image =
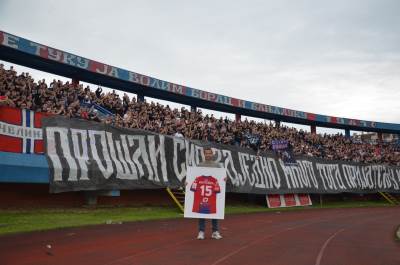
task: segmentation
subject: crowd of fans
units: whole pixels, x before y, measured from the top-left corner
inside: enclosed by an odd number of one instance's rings
[[[144,129],[163,134],[179,136],[191,139],[204,140],[224,144],[229,144],[253,149],[257,152],[272,150],[272,140],[287,140],[294,154],[323,158],[329,160],[338,160],[368,163],[380,163],[400,166],[400,147],[395,144],[379,143],[375,144],[356,142],[341,135],[315,134],[284,126],[277,126],[271,123],[256,122],[252,120],[234,121],[224,118],[217,118],[212,115],[205,115],[199,110],[193,112],[185,108],[178,109],[152,102],[137,102],[135,96],[131,98],[126,94],[121,98],[115,91],[104,93],[100,87],[94,91],[88,86],[79,85],[68,82],[64,83],[59,80],[54,80],[48,86],[44,79],[37,82],[27,73],[18,74],[12,67],[7,70],[0,64],[0,104],[71,117],[93,120],[121,127]],[[92,108],[93,104],[100,105],[115,115],[102,116]]]

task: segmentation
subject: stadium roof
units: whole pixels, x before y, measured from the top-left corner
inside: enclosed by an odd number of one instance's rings
[[[240,114],[254,117],[301,124],[360,131],[395,133],[400,134],[400,124],[378,122],[329,116],[289,109],[248,101],[176,84],[102,63],[37,43],[5,32],[0,31],[0,59],[21,65],[51,73],[128,92],[157,98],[208,109]]]

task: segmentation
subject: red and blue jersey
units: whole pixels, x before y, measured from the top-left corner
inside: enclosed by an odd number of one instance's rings
[[[192,211],[195,212],[205,214],[212,214],[216,213],[216,196],[220,191],[220,187],[217,179],[211,176],[197,176],[193,182],[190,190],[194,192],[194,199]]]
[[[48,115],[43,113],[38,113],[30,110],[7,107],[0,107],[0,151],[5,152],[28,153],[42,153],[44,152],[41,121],[42,117]]]

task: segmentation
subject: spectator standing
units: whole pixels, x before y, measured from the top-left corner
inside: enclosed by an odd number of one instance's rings
[[[205,161],[198,164],[200,165],[197,166],[204,167],[211,167],[220,168],[221,166],[217,163],[214,160],[214,156],[211,147],[204,147],[204,155]],[[218,219],[211,219],[212,229],[212,238],[218,240],[223,238],[219,232],[219,224]],[[205,238],[205,234],[206,220],[203,218],[199,218],[198,223],[198,230],[199,230],[197,238],[198,240],[202,240]],[[224,180],[226,181],[226,177]]]

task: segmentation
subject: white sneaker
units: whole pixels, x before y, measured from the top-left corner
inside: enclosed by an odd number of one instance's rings
[[[199,231],[197,238],[199,240],[204,240],[205,238],[204,232],[203,231]]]
[[[213,232],[211,237],[214,239],[218,239],[216,240],[221,239],[223,238],[219,232],[218,231],[214,231],[216,232]]]

